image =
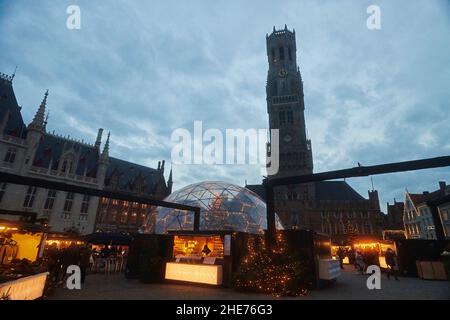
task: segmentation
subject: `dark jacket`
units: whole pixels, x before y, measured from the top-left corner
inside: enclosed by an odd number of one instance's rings
[[[396,266],[396,255],[395,253],[391,251],[387,251],[385,255],[386,264],[390,266]]]
[[[80,252],[80,267],[87,267],[90,265],[90,261],[91,251],[89,248],[82,248]]]

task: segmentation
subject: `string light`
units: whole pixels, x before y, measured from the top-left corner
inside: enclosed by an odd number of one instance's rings
[[[279,231],[276,235],[276,244],[268,251],[265,245],[265,241],[263,237],[249,237],[247,243],[247,255],[243,258],[236,278],[235,285],[238,290],[253,291],[261,292],[271,294],[276,297],[283,296],[298,296],[307,294],[304,276],[307,270],[304,264],[300,261],[299,257],[292,255],[288,250],[288,246],[283,234]]]

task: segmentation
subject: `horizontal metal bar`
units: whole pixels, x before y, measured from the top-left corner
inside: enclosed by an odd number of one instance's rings
[[[340,170],[326,172],[307,175],[303,175],[281,178],[269,178],[267,182],[272,187],[277,186],[298,184],[319,181],[339,179],[355,177],[359,177],[382,174],[418,170],[450,166],[450,156],[445,156],[441,157],[431,158],[425,159],[392,163],[370,166],[363,166]]]
[[[0,181],[10,183],[21,185],[32,186],[43,188],[75,193],[88,195],[98,197],[102,197],[126,201],[135,202],[151,205],[189,211],[200,212],[200,208],[187,205],[179,204],[155,199],[148,197],[137,196],[122,192],[116,192],[80,186],[56,181],[52,181],[39,178],[24,176],[4,172],[0,172]]]

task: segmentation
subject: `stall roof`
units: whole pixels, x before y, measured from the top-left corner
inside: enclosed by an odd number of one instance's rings
[[[19,217],[23,220],[20,221],[26,221],[32,223],[36,222],[37,214],[36,212],[28,212],[18,211],[12,210],[0,209],[0,216],[5,216],[3,215]],[[3,220],[7,220],[9,219],[5,219]]]
[[[0,226],[4,226],[9,227],[18,228],[19,230],[33,232],[45,232],[45,228],[41,225],[27,222],[17,221],[13,221],[0,219]]]

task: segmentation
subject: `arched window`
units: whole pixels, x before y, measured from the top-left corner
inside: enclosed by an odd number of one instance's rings
[[[272,62],[276,62],[275,49],[276,48],[272,48],[271,52],[272,58]]]
[[[293,112],[292,110],[288,110],[287,113],[287,121],[289,124],[293,124],[294,120],[293,116]]]
[[[279,123],[280,125],[284,125],[286,122],[285,112],[284,111],[280,111],[279,114]]]
[[[288,47],[288,56],[290,61],[292,61],[292,52],[291,47]]]
[[[284,48],[285,47],[281,46],[279,48],[279,53],[280,61],[283,60],[284,60]]]
[[[61,168],[61,172],[66,172],[67,170],[67,160],[64,160]]]
[[[75,165],[75,155],[71,152],[69,152],[67,153],[61,157],[62,161],[62,163],[60,169],[61,172],[64,173],[69,172],[67,173],[71,174],[74,172],[75,168],[74,163]]]
[[[15,160],[17,151],[15,148],[8,148],[7,152],[4,159],[4,162],[12,164]]]

